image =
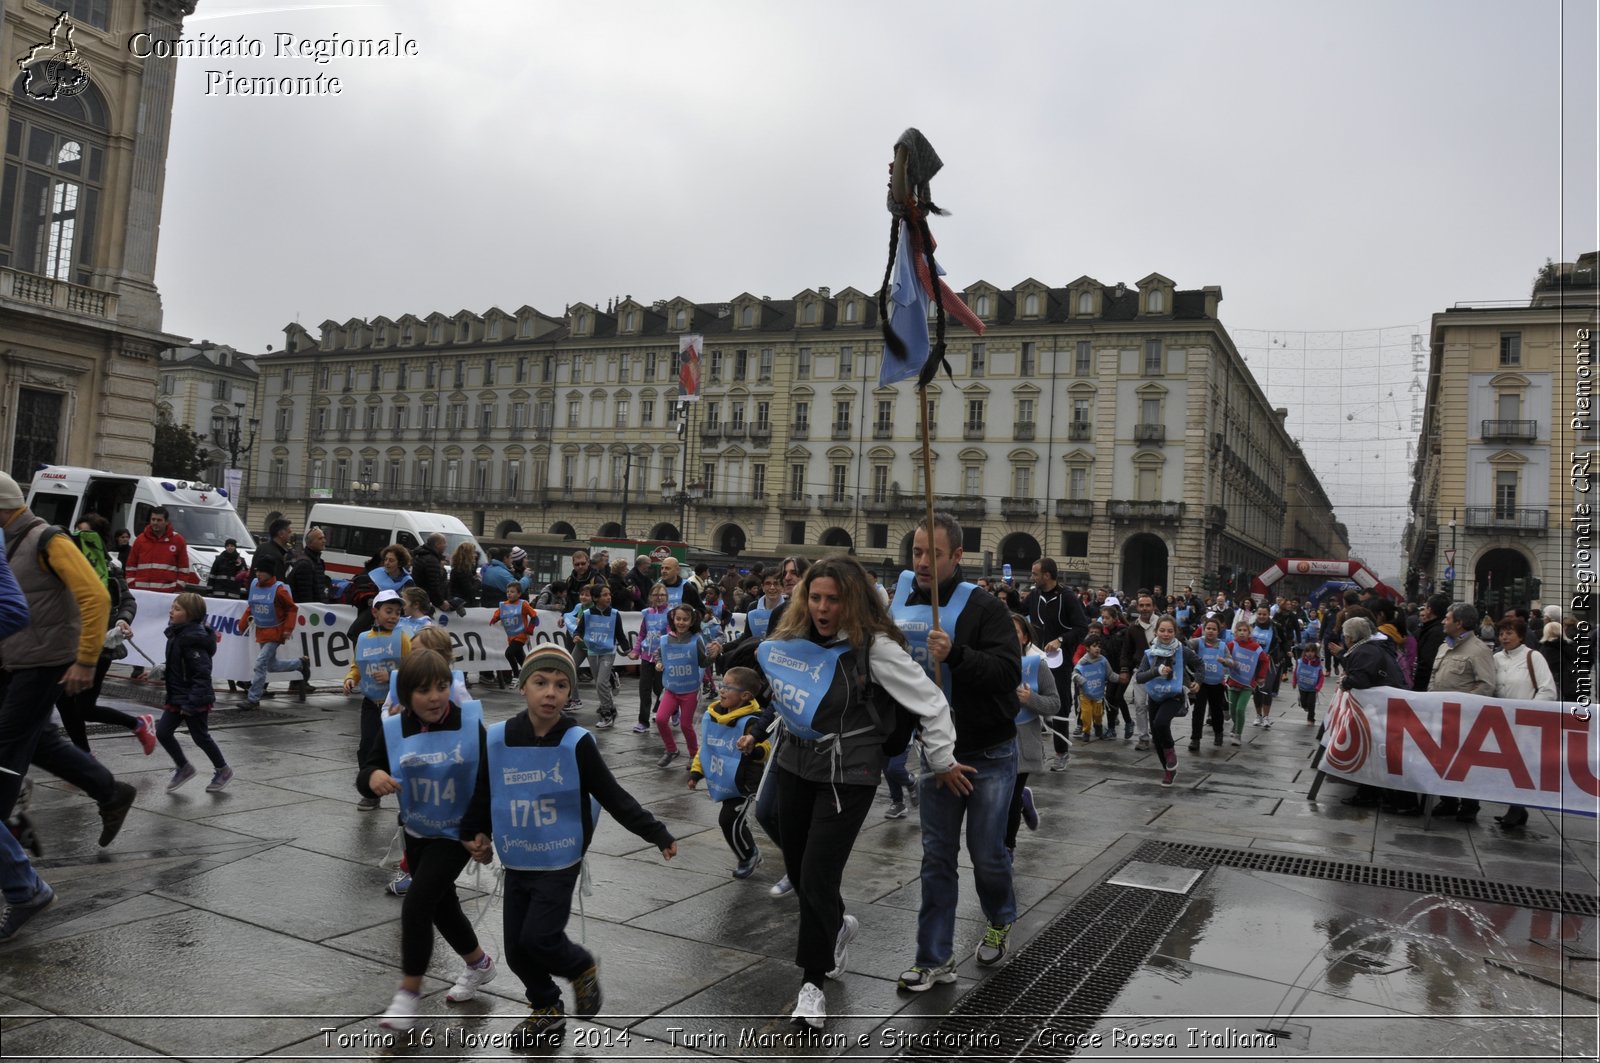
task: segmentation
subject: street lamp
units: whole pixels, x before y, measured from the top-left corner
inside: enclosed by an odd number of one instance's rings
[[[1452,517],[1447,525],[1450,532],[1451,546],[1447,554],[1444,587],[1444,593],[1454,601],[1454,565],[1456,556],[1457,534],[1456,510],[1452,509]]]
[[[678,490],[677,482],[669,479],[662,483],[662,501],[666,504],[676,504],[680,509],[680,537],[687,542],[687,514],[690,503],[699,501],[705,497],[705,485],[698,481],[687,483],[682,491]]]
[[[239,468],[240,455],[247,455],[253,447],[260,424],[259,419],[253,418],[248,419],[249,436],[247,441],[242,438],[243,417],[245,406],[244,402],[234,402],[235,412],[231,417],[215,413],[211,419],[212,436],[218,445],[226,448],[229,452],[230,468]]]

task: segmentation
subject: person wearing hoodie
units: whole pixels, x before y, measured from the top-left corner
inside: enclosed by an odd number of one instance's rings
[[[484,567],[481,577],[479,607],[498,609],[505,598],[505,588],[514,578],[512,571],[506,563],[506,553],[503,547],[495,547],[490,550],[488,563]]]
[[[1171,722],[1188,711],[1185,690],[1196,682],[1198,663],[1192,655],[1186,654],[1177,632],[1177,622],[1169,615],[1162,615],[1157,622],[1154,636],[1133,678],[1146,689],[1152,742],[1163,771],[1161,786],[1172,786],[1177,773],[1177,760]]]
[[[220,792],[235,775],[209,731],[207,722],[215,701],[212,685],[212,659],[216,651],[216,638],[205,622],[207,613],[204,599],[196,593],[186,592],[175,596],[169,612],[169,626],[165,629],[166,641],[165,670],[166,698],[161,719],[157,725],[157,740],[174,761],[175,770],[166,787],[170,794],[195,777],[196,771],[174,736],[180,724],[187,725],[192,741],[206,754],[215,770],[206,792]]]

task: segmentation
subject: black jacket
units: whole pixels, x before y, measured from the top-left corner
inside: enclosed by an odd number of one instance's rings
[[[1346,651],[1343,662],[1344,674],[1340,684],[1346,689],[1364,689],[1382,686],[1403,687],[1403,677],[1396,654],[1398,647],[1388,638],[1373,637]]]
[[[452,600],[459,600],[468,605],[479,603],[482,592],[482,587],[477,572],[471,566],[453,566],[448,576],[448,592]]]
[[[199,622],[185,621],[166,628],[165,679],[167,705],[184,714],[207,712],[213,708],[215,700],[212,684],[212,659],[216,651],[216,640],[210,628]]]
[[[367,756],[359,765],[356,787],[364,797],[378,797],[370,789],[371,775],[376,771],[390,772],[390,759],[388,754],[385,729],[380,724],[376,732],[376,739],[372,744]],[[448,714],[437,724],[428,726],[428,731],[460,730],[462,723],[461,709],[452,701]],[[402,736],[409,737],[421,732],[424,728],[421,718],[409,711],[402,711],[401,716]],[[487,763],[486,731],[480,723],[479,732],[479,768]],[[463,832],[461,836],[469,840],[476,835]]]
[[[587,735],[576,744],[575,752],[583,798],[580,803],[583,815],[584,847],[586,851],[595,830],[588,798],[592,796],[626,830],[663,849],[673,844],[674,838],[665,826],[623,789],[604,762],[592,735]],[[462,838],[472,838],[479,834],[492,835],[488,757],[480,759],[478,779],[471,804],[461,826]],[[532,746],[549,747],[558,746],[567,730],[578,725],[563,717],[543,737],[536,735],[527,713],[519,713],[507,721],[505,740],[507,747]]]
[[[1016,737],[1015,717],[1020,709],[1016,691],[1021,681],[1020,649],[1009,609],[993,595],[975,592],[970,595],[951,633],[952,649],[946,661],[951,671],[951,705],[956,734],[955,752],[958,760],[963,753],[987,749]],[[941,609],[963,577],[960,567],[938,588]],[[908,599],[908,605],[928,604],[928,596],[913,583]]]
[[[1413,678],[1412,689],[1416,691],[1427,691],[1436,657],[1445,637],[1442,627],[1442,617],[1436,617],[1423,623],[1416,636],[1417,644],[1417,652]]]
[[[254,551],[251,567],[253,572],[264,562],[271,562],[273,576],[280,579],[284,577],[287,564],[287,552],[284,547],[269,539]]]
[[[327,601],[331,591],[331,584],[327,577],[321,551],[312,551],[303,547],[291,552],[288,572],[285,578],[295,602],[299,604],[313,604]]]
[[[449,593],[444,556],[425,544],[412,555],[411,577],[414,583],[427,592],[435,609],[449,609]]]
[[[1058,583],[1054,591],[1047,592],[1036,585],[1026,599],[1024,612],[1034,626],[1036,643],[1042,648],[1058,638],[1068,661],[1088,630],[1088,620],[1081,602],[1071,588]]]

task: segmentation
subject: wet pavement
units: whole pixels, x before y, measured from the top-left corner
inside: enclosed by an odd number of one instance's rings
[[[0,953],[0,1056],[8,1059],[507,1058],[497,1041],[527,1013],[517,981],[507,968],[470,1004],[443,1001],[460,961],[438,940],[421,1007],[427,1021],[411,1034],[386,1035],[375,1024],[397,986],[399,900],[383,892],[395,822],[392,797],[377,814],[355,809],[356,700],[317,692],[305,704],[280,696],[248,715],[223,693],[214,731],[238,776],[222,794],[204,793],[205,772],[175,795],[163,791],[172,766],[161,749],[146,759],[131,738],[104,730],[92,737],[96,755],[140,793],[117,842],[100,851],[95,805],[48,776],[36,786],[33,813],[47,849],[38,866],[59,897]],[[977,1057],[1090,1058],[1595,1058],[1599,955],[1594,917],[1231,866],[1210,866],[1107,1007],[1083,1018],[1076,1040],[1050,1036],[1055,1018],[1038,1015],[1028,1044],[961,1046]],[[568,930],[599,956],[607,1006],[594,1023],[570,1022],[566,1044],[543,1054],[575,1058],[880,1058],[917,1044],[966,992],[995,975],[971,961],[984,921],[965,872],[957,912],[958,982],[918,995],[897,993],[893,981],[913,960],[920,846],[916,817],[888,821],[883,790],[845,872],[843,895],[861,923],[846,978],[827,984],[827,1038],[793,1038],[787,1019],[800,978],[792,963],[795,901],[768,897],[782,860],[758,831],[767,858],[749,881],[736,881],[710,798],[685,790],[684,761],[659,770],[660,738],[628,731],[595,732],[612,771],[679,836],[679,858],[664,864],[655,849],[603,817],[587,866],[593,884]],[[1402,818],[1340,803],[1352,790],[1335,782],[1307,802],[1314,729],[1290,706],[1271,729],[1248,728],[1245,745],[1180,749],[1178,785],[1163,789],[1154,756],[1120,740],[1077,746],[1068,771],[1032,778],[1041,829],[1020,837],[1015,863],[1019,921],[1011,939],[1013,956],[1151,841],[1279,854],[1597,895],[1595,822],[1534,812],[1526,829],[1502,830],[1489,807],[1474,825]],[[501,955],[501,906],[487,875],[465,878],[462,893],[487,949]],[[519,711],[513,695],[492,690],[483,696],[489,722]],[[625,683],[621,719],[631,722],[636,696]],[[592,689],[579,722],[593,723]]]

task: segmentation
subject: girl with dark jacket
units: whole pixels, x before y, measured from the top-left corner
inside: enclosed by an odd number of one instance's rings
[[[170,610],[165,662],[166,703],[156,730],[157,738],[177,766],[166,789],[173,792],[194,777],[196,770],[176,740],[175,733],[180,723],[187,725],[191,739],[209,758],[215,770],[206,792],[219,792],[233,778],[233,772],[208,730],[207,721],[215,701],[212,685],[212,659],[216,650],[216,639],[207,624],[205,600],[196,593],[186,592],[175,596]]]

